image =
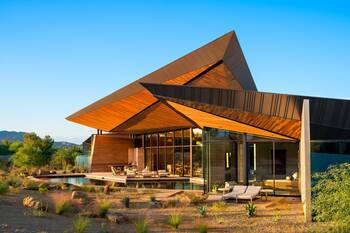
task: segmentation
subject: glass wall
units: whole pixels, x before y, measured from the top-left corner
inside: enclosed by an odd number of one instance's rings
[[[344,141],[311,141],[311,169],[312,173],[326,171],[329,166],[344,163],[350,163],[350,141],[342,140]]]
[[[204,143],[203,149],[204,153],[204,177],[208,191],[212,185],[222,185],[226,181],[238,183],[243,183],[246,172],[245,161],[247,158],[249,183],[255,185],[259,185],[266,189],[271,189],[277,195],[299,195],[298,184],[298,150],[299,148],[298,143],[292,142],[276,141],[276,140],[222,130],[209,128],[205,128],[203,133]],[[245,151],[247,151],[247,156],[245,159]]]
[[[167,170],[168,174],[173,174],[181,176],[185,176],[202,177],[203,174],[202,169],[202,129],[181,129],[178,130],[140,135],[135,135],[135,140],[134,144],[139,146],[143,144],[138,141],[143,137],[145,141],[144,145],[145,149],[145,163],[148,168],[153,171],[162,170]]]

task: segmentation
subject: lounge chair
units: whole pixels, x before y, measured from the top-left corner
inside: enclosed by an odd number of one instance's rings
[[[114,176],[118,176],[120,174],[120,170],[119,172],[115,167],[111,166],[110,169],[111,167],[112,175]]]
[[[259,195],[261,188],[261,186],[248,186],[246,190],[243,194],[240,194],[236,196],[236,203],[239,200],[248,200],[253,201],[253,199],[254,199]]]
[[[247,188],[247,186],[237,185],[234,186],[232,191],[223,195],[222,198],[223,200],[230,199],[236,199],[238,195],[245,193],[245,192]]]
[[[144,178],[148,177],[152,177],[153,176],[153,172],[149,171],[147,165],[146,168],[142,170],[141,174]]]
[[[136,176],[136,172],[133,170],[127,170],[126,173],[127,178],[135,178]]]
[[[168,176],[168,172],[165,170],[158,170],[158,176],[161,177],[167,177]]]

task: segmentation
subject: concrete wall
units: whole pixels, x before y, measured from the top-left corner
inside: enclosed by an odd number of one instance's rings
[[[311,209],[311,172],[310,149],[310,123],[309,100],[303,100],[302,121],[301,129],[300,150],[300,186],[301,198],[303,206],[304,214],[305,218],[305,222],[309,222],[312,220]]]
[[[128,152],[129,148],[133,147],[133,143],[131,139],[126,138],[122,138],[115,135],[93,135],[93,139],[91,150],[91,163],[90,172],[110,172],[110,166],[120,164],[128,164]]]

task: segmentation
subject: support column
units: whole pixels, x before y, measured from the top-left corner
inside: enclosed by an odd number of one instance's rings
[[[310,142],[310,118],[309,105],[309,101],[310,100],[306,99],[303,101],[303,105],[301,121],[301,127],[300,152],[300,186],[301,198],[304,212],[305,222],[312,222],[311,197],[311,175]]]
[[[245,134],[243,134],[243,138],[242,142],[243,150],[242,149],[243,155],[243,184],[245,185],[249,185],[249,172],[250,168],[249,163],[249,149],[247,141],[247,135]]]

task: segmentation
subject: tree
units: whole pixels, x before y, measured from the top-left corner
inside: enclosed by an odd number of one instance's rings
[[[12,154],[16,153],[19,149],[19,148],[23,147],[23,143],[19,141],[14,141],[14,142],[10,144],[9,149],[9,150],[11,153]]]
[[[71,147],[66,147],[58,149],[53,155],[51,159],[50,164],[51,166],[57,169],[64,169],[69,165],[74,166],[75,164],[76,157],[82,154],[82,148],[78,146],[75,146]]]
[[[24,168],[39,167],[45,165],[46,161],[46,159],[42,152],[40,148],[25,144],[23,147],[19,148],[19,150],[11,157],[12,159],[13,164],[18,167]]]
[[[34,133],[30,133],[24,135],[23,145],[17,144],[11,145],[13,150],[16,153],[12,157],[13,164],[18,167],[26,168],[35,167],[39,167],[45,165],[48,161],[53,152],[53,148],[52,148],[54,141],[50,136],[46,136],[42,139]]]

